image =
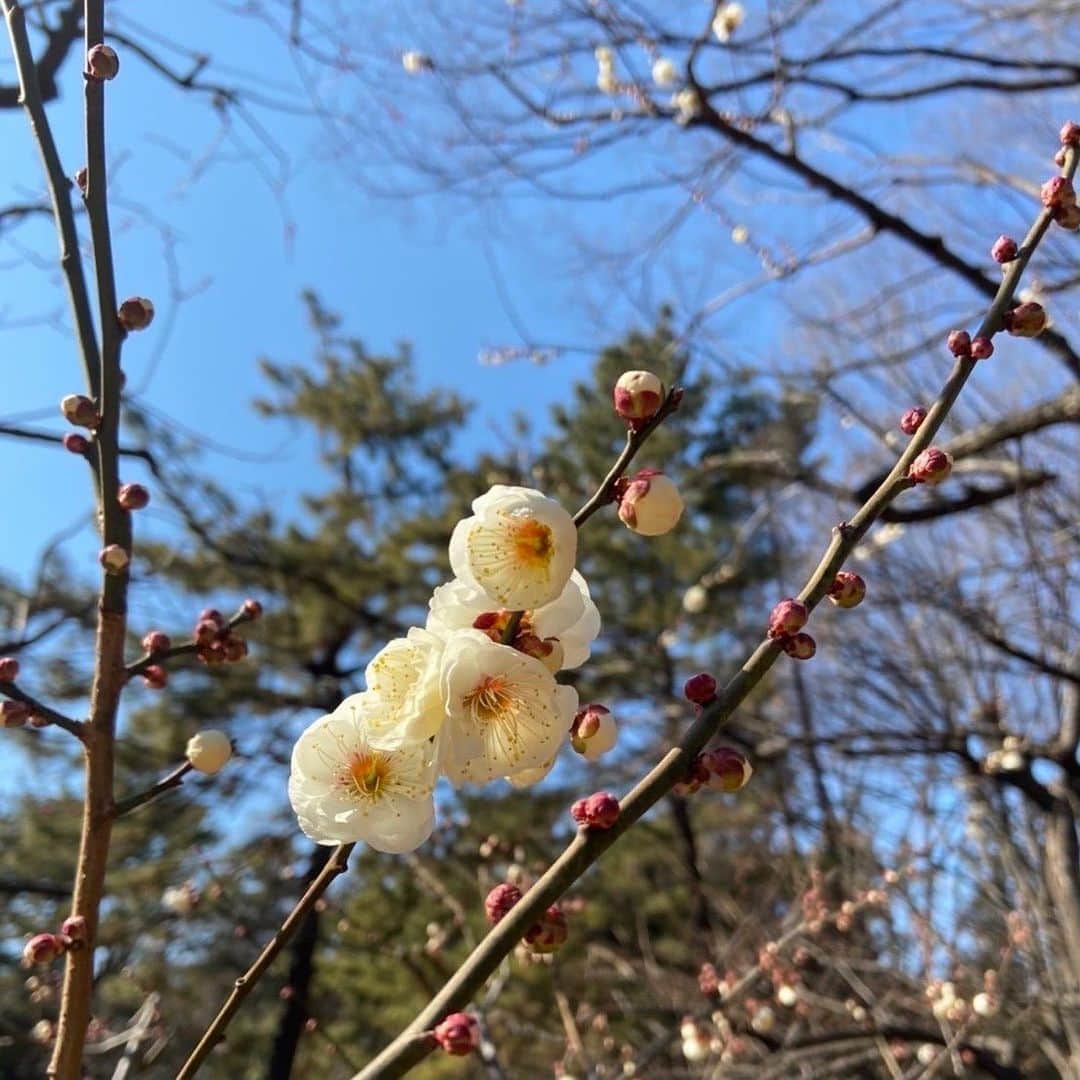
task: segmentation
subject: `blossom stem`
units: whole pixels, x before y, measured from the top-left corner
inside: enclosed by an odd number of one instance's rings
[[[190,761],[185,761],[161,780],[149,788],[137,794],[116,802],[113,814],[114,818],[119,818],[152,801],[165,792],[181,786],[183,778],[194,768]]]

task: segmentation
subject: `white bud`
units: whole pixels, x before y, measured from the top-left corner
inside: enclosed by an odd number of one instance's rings
[[[683,500],[675,483],[665,475],[655,470],[644,470],[632,479],[620,502],[618,512],[620,519],[632,530],[644,536],[655,536],[665,534],[673,529],[681,517],[684,507]]]
[[[673,61],[665,57],[660,57],[652,64],[652,77],[655,84],[659,87],[667,87],[675,84],[678,80],[679,75],[677,67]]]
[[[403,53],[401,58],[403,67],[406,72],[411,75],[415,75],[433,69],[434,65],[432,60],[422,52],[414,50],[410,50]]]
[[[798,1002],[798,994],[794,987],[788,984],[782,984],[778,989],[776,995],[778,1003],[787,1008],[793,1007]]]
[[[973,1011],[979,1016],[984,1017],[992,1017],[998,1012],[999,1004],[996,998],[992,995],[984,992],[980,992],[973,997],[972,1004]]]
[[[209,775],[216,774],[228,761],[232,755],[231,739],[223,732],[215,729],[207,729],[197,733],[189,739],[185,753],[188,760],[196,770]]]
[[[928,1043],[924,1043],[919,1046],[916,1056],[919,1064],[924,1066],[928,1066],[934,1062],[938,1055],[938,1048],[932,1044]]]
[[[756,1011],[751,1019],[751,1026],[754,1031],[760,1034],[764,1034],[769,1032],[775,1027],[775,1014],[771,1008],[764,1006]]]

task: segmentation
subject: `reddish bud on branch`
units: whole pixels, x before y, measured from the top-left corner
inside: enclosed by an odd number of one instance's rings
[[[44,965],[53,962],[64,950],[64,943],[59,936],[49,933],[40,933],[31,937],[27,942],[24,948],[22,957],[24,966]]]
[[[149,665],[143,671],[143,681],[145,686],[150,689],[157,690],[163,689],[167,686],[169,677],[167,671],[159,665]]]
[[[784,652],[789,656],[798,660],[809,660],[816,654],[816,643],[813,637],[807,633],[802,632],[783,639],[782,644]]]
[[[119,70],[119,60],[118,55],[112,47],[104,44],[97,44],[92,47],[87,54],[86,63],[86,74],[95,80],[106,81],[115,78]]]
[[[30,706],[20,701],[6,700],[0,702],[0,728],[19,728],[24,726],[32,719],[32,711]]]
[[[62,444],[65,449],[71,453],[81,455],[85,455],[89,450],[91,444],[88,439],[80,434],[73,432],[68,432],[62,438]]]
[[[994,353],[994,347],[990,338],[982,336],[974,338],[971,347],[971,355],[973,359],[980,360],[989,358]]]
[[[684,695],[692,703],[703,706],[707,705],[715,699],[717,687],[717,680],[708,673],[698,673],[687,680],[684,686]]]
[[[101,419],[100,415],[93,401],[84,395],[76,394],[66,395],[61,401],[60,408],[66,420],[73,425],[93,429],[99,426]]]
[[[260,619],[263,613],[263,606],[259,600],[251,598],[247,598],[243,603],[241,611],[249,620],[254,621]]]
[[[1065,146],[1076,145],[1080,142],[1080,125],[1072,121],[1068,121],[1062,127],[1059,134],[1061,143]]]
[[[925,419],[928,411],[923,407],[918,406],[907,410],[901,418],[899,425],[901,431],[905,434],[910,436],[915,434]]]
[[[620,809],[618,799],[609,792],[599,792],[578,800],[571,806],[571,816],[578,825],[588,829],[603,830],[611,828],[618,820]]]
[[[489,923],[495,925],[505,917],[512,908],[522,897],[522,892],[515,884],[504,882],[491,889],[484,901],[485,915]]]
[[[997,263],[1002,264],[1013,261],[1018,255],[1018,247],[1017,242],[1013,238],[1003,234],[996,240],[991,249],[992,256]]]
[[[477,1020],[469,1014],[460,1012],[448,1015],[432,1032],[433,1038],[443,1051],[454,1056],[465,1056],[474,1051],[480,1043],[480,1029]]]
[[[82,915],[77,915],[66,918],[61,927],[60,935],[66,940],[68,948],[84,943],[87,939],[88,933],[87,921]]]
[[[153,320],[155,312],[154,305],[149,299],[142,297],[131,297],[122,302],[117,313],[118,322],[125,331],[131,332],[146,329]]]
[[[967,356],[971,350],[971,338],[967,331],[960,330],[952,330],[947,337],[947,347],[952,354],[957,357]]]
[[[1041,305],[1035,302],[1025,302],[1004,313],[1002,321],[1004,329],[1013,336],[1026,337],[1035,337],[1045,329],[1048,321],[1045,310]]]
[[[20,665],[18,660],[13,657],[0,657],[0,682],[14,682],[18,677],[20,670]]]
[[[1054,176],[1044,183],[1041,190],[1041,200],[1044,206],[1052,210],[1076,203],[1076,195],[1073,185],[1070,180],[1062,176]]]
[[[142,646],[145,652],[152,655],[167,652],[171,647],[171,638],[165,633],[159,630],[154,630],[147,633],[142,640]]]
[[[948,453],[936,447],[930,447],[917,456],[910,466],[908,477],[917,484],[924,483],[933,486],[941,483],[950,475],[953,464],[953,458]]]
[[[119,544],[110,544],[99,552],[99,561],[106,573],[118,575],[126,571],[130,563],[130,554]]]
[[[615,410],[632,428],[639,428],[655,415],[663,402],[664,388],[660,379],[649,371],[630,371],[622,374],[616,382],[613,392],[613,402]]]
[[[846,609],[855,607],[862,602],[866,594],[866,582],[860,575],[851,571],[842,570],[837,572],[833,582],[827,593],[829,599],[835,606]]]
[[[733,747],[721,746],[706,752],[701,759],[709,775],[706,783],[709,788],[724,792],[736,792],[747,784],[754,772],[745,754]]]
[[[779,602],[774,608],[770,616],[768,624],[768,636],[772,638],[780,638],[798,632],[807,623],[809,616],[809,611],[804,603],[794,598],[788,598]]]
[[[148,491],[143,485],[136,483],[127,483],[120,486],[118,492],[118,501],[121,507],[127,510],[132,511],[143,509],[149,504],[150,496]]]

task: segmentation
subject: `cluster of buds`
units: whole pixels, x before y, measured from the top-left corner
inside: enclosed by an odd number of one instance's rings
[[[599,704],[593,703],[587,705],[576,713],[570,732],[570,743],[574,750],[590,761],[594,761],[614,747],[617,740],[617,727],[610,710]]]
[[[614,826],[619,817],[620,807],[618,799],[609,792],[598,792],[574,802],[571,808],[571,817],[583,829],[601,831],[609,829]]]
[[[977,336],[973,339],[968,332],[961,330],[952,330],[947,337],[947,346],[952,355],[958,358],[968,358],[976,360],[986,359],[993,355],[994,347],[991,338],[984,336]]]
[[[117,312],[118,323],[125,332],[141,331],[149,327],[154,318],[155,310],[152,301],[144,297],[136,296],[124,300],[120,305]]]
[[[939,1022],[946,1021],[956,1024],[963,1024],[970,1018],[971,1006],[964,998],[957,995],[954,983],[950,981],[934,981],[926,988],[926,996],[930,1003],[933,1015]]]
[[[453,1056],[466,1056],[478,1048],[480,1041],[480,1029],[478,1021],[470,1014],[458,1012],[449,1015],[432,1030],[432,1038],[444,1052]]]
[[[665,393],[662,381],[653,373],[646,371],[627,371],[620,376],[613,389],[613,402],[616,413],[625,420],[631,429],[637,430],[646,425],[658,412],[663,402]]]
[[[816,643],[812,636],[802,631],[809,617],[809,611],[805,604],[794,598],[788,598],[779,602],[774,608],[770,616],[767,629],[768,637],[778,642],[785,653],[795,659],[807,660],[813,657],[816,652]]]
[[[472,626],[484,633],[497,644],[506,644],[538,660],[554,674],[562,668],[565,653],[562,644],[557,637],[540,638],[533,630],[529,611],[521,614],[512,640],[506,642],[506,634],[515,613],[507,609],[501,609],[482,613],[474,619]]]
[[[676,484],[656,468],[645,468],[630,478],[622,478],[615,487],[614,494],[618,502],[618,516],[626,526],[640,535],[652,537],[668,533],[674,528],[682,516],[684,504]]]
[[[929,447],[918,455],[912,462],[909,468],[908,477],[914,484],[926,484],[930,486],[936,486],[946,480],[952,471],[953,461],[951,455],[937,447]]]
[[[673,786],[674,793],[685,796],[694,794],[703,787],[716,791],[730,793],[740,790],[748,783],[753,774],[753,769],[746,755],[735,747],[718,746],[695,757],[685,777]]]
[[[1015,772],[1023,770],[1026,765],[1026,758],[1024,752],[1024,740],[1014,734],[1005,737],[1000,748],[990,751],[983,762],[983,770],[990,775],[1006,772]]]
[[[28,939],[23,949],[22,962],[25,967],[42,966],[50,964],[63,953],[83,948],[86,944],[88,933],[86,919],[82,916],[71,916],[64,921],[58,933],[38,933]]]
[[[1072,182],[1064,176],[1055,176],[1048,180],[1041,189],[1041,202],[1051,213],[1055,222],[1069,231],[1074,231],[1080,228],[1080,207],[1077,203],[1076,193]]]
[[[203,663],[211,664],[239,662],[247,656],[248,650],[246,641],[234,632],[227,621],[218,610],[208,608],[201,612],[192,633],[196,646],[196,654]]]

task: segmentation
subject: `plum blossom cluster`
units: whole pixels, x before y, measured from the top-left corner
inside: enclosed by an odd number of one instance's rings
[[[434,589],[425,624],[388,643],[366,666],[366,690],[346,698],[331,714],[319,718],[302,734],[294,749],[288,793],[303,832],[321,844],[361,841],[387,853],[408,851],[425,841],[434,827],[433,787],[441,775],[456,786],[505,779],[518,787],[536,783],[548,772],[575,725],[586,730],[580,741],[602,746],[613,724],[603,723],[597,707],[579,711],[576,690],[555,680],[558,672],[578,667],[587,659],[601,622],[584,577],[575,570],[578,532],[564,507],[534,489],[498,485],[472,503],[473,514],[456,525],[448,548],[454,579]]]

